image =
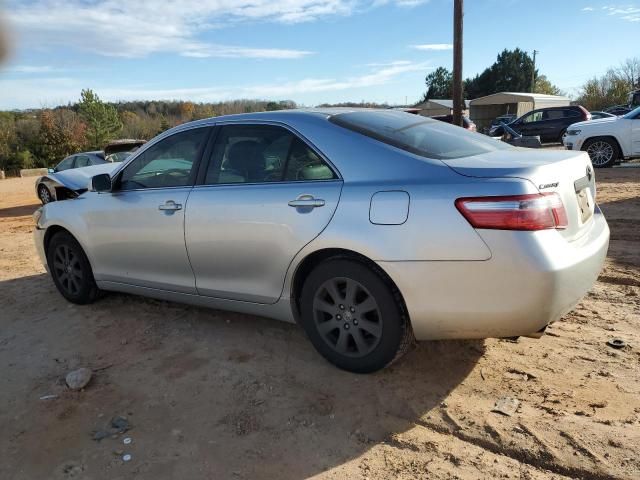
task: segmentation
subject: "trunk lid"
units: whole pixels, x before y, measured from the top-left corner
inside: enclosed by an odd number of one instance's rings
[[[587,153],[562,150],[542,150],[519,148],[514,150],[501,150],[475,156],[442,160],[446,165],[459,174],[470,177],[483,178],[520,178],[530,181],[540,193],[557,192],[561,197],[567,214],[569,225],[565,230],[558,230],[569,242],[578,238],[586,231],[592,219],[595,207],[596,190],[594,169]]]

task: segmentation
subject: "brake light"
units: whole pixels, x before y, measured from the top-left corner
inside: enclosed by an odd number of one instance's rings
[[[457,199],[455,203],[456,207],[460,212],[474,228],[485,229],[516,230],[532,231],[548,229],[563,229],[568,227],[568,221],[565,209],[560,196],[555,193],[508,196],[471,197]]]
[[[583,121],[588,121],[592,119],[592,115],[591,114],[588,110],[581,106],[578,107],[582,110],[583,116]]]

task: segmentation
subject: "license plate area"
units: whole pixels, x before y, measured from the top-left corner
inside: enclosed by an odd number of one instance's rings
[[[584,224],[590,219],[593,214],[593,209],[594,201],[593,201],[590,188],[587,187],[577,192],[576,196],[579,209],[580,209],[581,221]]]

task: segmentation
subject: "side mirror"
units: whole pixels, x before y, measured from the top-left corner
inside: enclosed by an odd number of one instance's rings
[[[48,168],[47,171],[48,174],[55,173],[55,169],[53,168]]]
[[[103,173],[105,174],[100,174],[92,177],[91,182],[91,190],[97,192],[107,192],[111,191],[112,187],[112,183],[111,178],[109,174]]]

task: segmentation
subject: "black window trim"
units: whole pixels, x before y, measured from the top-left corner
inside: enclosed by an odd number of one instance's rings
[[[208,188],[220,186],[234,186],[271,185],[297,184],[314,182],[341,182],[343,179],[339,171],[331,161],[310,141],[303,135],[290,125],[278,121],[258,120],[229,120],[227,121],[217,122],[205,150],[194,188]],[[206,177],[206,173],[213,159],[212,153],[223,126],[272,126],[281,127],[288,131],[302,142],[324,161],[334,174],[336,178],[328,179],[306,180],[285,180],[266,182],[245,182],[223,183],[205,183]],[[286,167],[288,163],[288,154],[283,169],[283,179],[286,172]],[[214,169],[220,166],[213,165]]]
[[[125,164],[115,172],[112,178],[112,183],[115,188],[109,193],[122,194],[129,192],[153,191],[191,188],[195,186],[200,172],[200,165],[202,163],[203,154],[206,150],[213,135],[214,125],[210,124],[200,124],[174,131],[158,137],[157,140],[148,143],[143,146],[146,148],[141,148],[128,158]],[[194,160],[192,170],[196,171],[187,185],[166,187],[155,187],[121,190],[120,186],[121,176],[131,162],[135,160],[138,156],[143,154],[150,148],[175,135],[201,128],[209,130],[205,135],[205,140],[199,150]]]

